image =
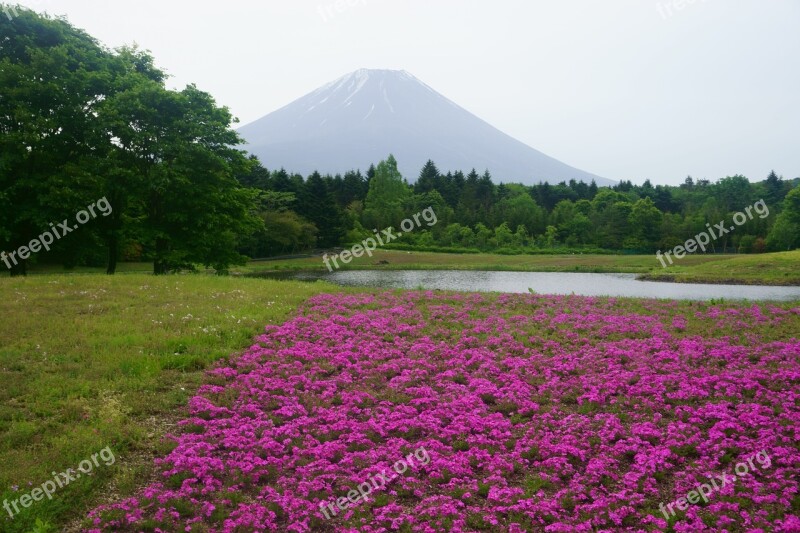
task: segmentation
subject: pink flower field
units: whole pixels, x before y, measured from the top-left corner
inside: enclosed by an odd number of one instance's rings
[[[285,324],[268,328],[245,353],[217,366],[190,404],[191,416],[183,421],[172,452],[157,461],[162,478],[135,497],[94,510],[87,525],[91,531],[195,531],[199,532],[304,531],[400,532],[469,531],[800,531],[800,308],[789,304],[718,304],[539,296],[390,292],[378,294],[316,296]],[[321,509],[422,447],[431,458],[427,464],[418,463],[370,495],[327,519]],[[673,503],[714,478],[716,485],[706,500],[678,507]],[[760,451],[769,463],[753,461]]]

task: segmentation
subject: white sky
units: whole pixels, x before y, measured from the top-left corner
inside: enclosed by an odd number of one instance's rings
[[[800,175],[800,0],[338,0],[224,0],[20,0],[21,5],[64,16],[110,47],[134,43],[152,51],[159,65],[171,75],[170,85],[179,88],[193,82],[228,107],[245,125],[324,84],[357,68],[405,69],[450,99],[510,135],[570,165],[608,178],[678,185],[686,177],[716,179],[741,172],[752,180],[763,180],[772,168],[788,179]]]

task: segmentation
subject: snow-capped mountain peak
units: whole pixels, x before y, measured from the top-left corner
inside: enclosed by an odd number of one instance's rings
[[[248,144],[248,150],[257,155],[268,169],[283,168],[306,175],[316,170],[325,173],[341,173],[356,168],[365,169],[393,152],[403,176],[413,182],[426,161],[431,158],[441,170],[489,170],[496,181],[535,183],[541,181],[555,182],[572,179],[587,181],[595,179],[600,186],[612,182],[566,165],[508,136],[449,100],[404,70],[359,69],[330,82],[261,119],[242,127],[239,131]]]

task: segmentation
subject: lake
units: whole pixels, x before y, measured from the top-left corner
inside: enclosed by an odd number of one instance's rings
[[[510,293],[527,293],[530,289],[539,294],[656,298],[690,300],[709,300],[714,299],[737,300],[764,300],[783,301],[800,300],[800,287],[704,284],[687,284],[636,280],[636,274],[482,271],[449,270],[445,271],[399,270],[350,270],[331,273],[315,273],[303,272],[287,274],[260,274],[260,276],[309,281],[322,280],[345,286],[410,289],[433,289],[463,291],[490,291]]]

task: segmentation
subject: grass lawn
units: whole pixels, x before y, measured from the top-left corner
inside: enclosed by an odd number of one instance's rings
[[[338,264],[345,269],[429,270],[479,270],[553,272],[612,272],[645,273],[661,267],[654,255],[599,255],[595,254],[575,255],[511,255],[485,254],[456,254],[425,252],[412,252],[389,250],[379,250],[374,252],[372,258],[366,257],[356,258],[347,265]],[[320,256],[306,258],[278,260],[252,261],[237,271],[248,272],[268,270],[280,271],[303,270],[312,270],[323,271],[327,270]],[[697,255],[684,258],[684,263],[689,266],[724,260],[733,256],[728,255],[706,256]]]
[[[691,283],[735,283],[781,285],[800,285],[800,250],[796,251],[765,254],[726,256],[720,256],[722,260],[689,265],[682,260],[668,269],[660,268],[644,276],[645,279],[664,280]]]
[[[118,494],[129,494],[153,474],[152,458],[166,452],[160,436],[175,429],[174,422],[185,415],[184,409],[211,363],[250,346],[252,337],[263,331],[264,325],[282,323],[299,304],[318,292],[342,290],[331,285],[198,275],[160,277],[139,274],[54,276],[48,275],[0,279],[0,385],[0,501],[17,499],[53,477],[51,472],[64,472],[109,445],[117,460],[113,467],[102,466],[57,491],[53,499],[38,501],[11,519],[5,510],[0,511],[0,531],[30,532],[37,517],[61,532],[72,519],[84,518],[89,508]]]
[[[639,274],[641,279],[690,283],[716,283],[782,285],[800,285],[800,251],[746,255],[689,255],[664,268],[654,255],[599,255],[595,254],[543,255],[456,254],[386,250],[376,250],[371,257],[354,258],[348,265],[339,264],[341,269],[366,270],[465,270],[548,272],[617,273]],[[231,268],[233,274],[284,273],[303,271],[327,272],[321,256],[299,258],[252,261],[245,265]],[[147,263],[119,263],[119,274],[150,273],[153,265]],[[52,265],[35,265],[31,270],[32,275],[65,273],[62,268]],[[80,267],[67,272],[77,274],[104,273],[102,268]]]

